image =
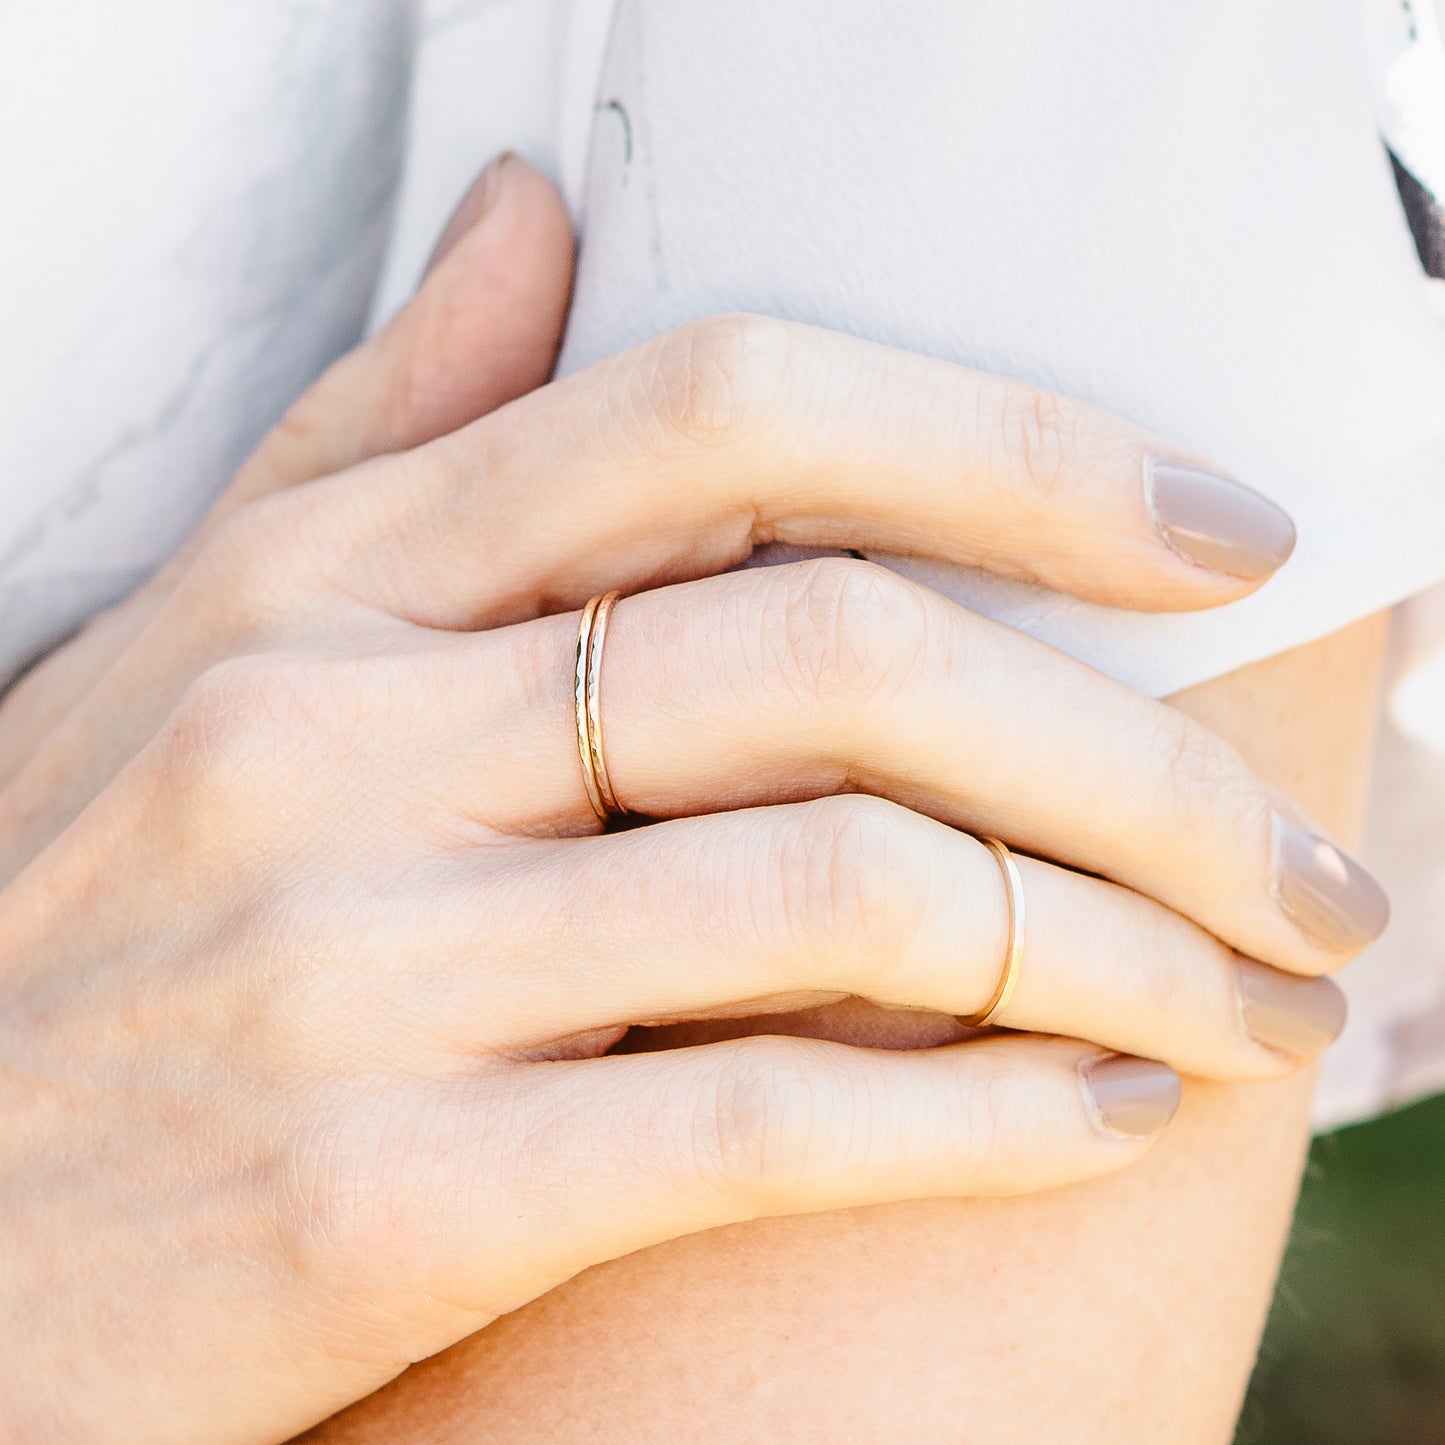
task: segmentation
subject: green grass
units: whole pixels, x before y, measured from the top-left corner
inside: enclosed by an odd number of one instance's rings
[[[1373,1122],[1316,1140],[1261,1355],[1235,1445],[1445,1445],[1445,1101],[1444,1096]]]

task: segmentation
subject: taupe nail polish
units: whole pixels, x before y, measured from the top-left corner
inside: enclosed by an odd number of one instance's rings
[[[1192,563],[1218,573],[1253,581],[1270,576],[1288,559],[1297,541],[1294,524],[1283,510],[1263,496],[1231,478],[1186,464],[1161,458],[1151,458],[1145,471],[1148,501],[1158,531],[1170,548]]]
[[[1251,1036],[1266,1047],[1302,1059],[1310,1059],[1328,1047],[1343,1030],[1348,1014],[1344,992],[1328,977],[1304,978],[1287,975],[1254,960],[1242,957],[1237,958],[1237,981],[1242,1017]]]
[[[1320,947],[1334,952],[1357,949],[1379,937],[1388,922],[1390,909],[1384,889],[1364,867],[1331,842],[1277,813],[1275,821],[1273,897],[1307,937]]]
[[[1140,1137],[1156,1133],[1165,1126],[1177,1111],[1182,1095],[1181,1081],[1174,1070],[1161,1063],[1125,1055],[1114,1054],[1093,1057],[1079,1066],[1080,1083],[1086,1106],[1096,1125],[1105,1132],[1125,1137]]]
[[[510,151],[499,155],[485,167],[462,198],[446,224],[423,271],[423,279],[431,273],[473,227],[479,223],[493,207],[499,197],[506,169],[515,156]]]

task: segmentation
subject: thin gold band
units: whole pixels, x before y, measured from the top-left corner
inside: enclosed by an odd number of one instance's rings
[[[590,643],[595,616],[600,598],[593,597],[585,606],[580,617],[574,676],[574,697],[577,737],[583,780],[589,804],[598,818],[605,822],[608,816],[602,801],[593,761],[587,701],[587,688],[591,654]]]
[[[601,597],[598,601],[592,628],[586,690],[586,710],[595,775],[606,816],[623,816],[630,811],[621,803],[611,782],[605,758],[600,700],[600,682],[603,651],[609,619],[621,593],[614,591]]]
[[[984,1027],[1009,1004],[1016,987],[1021,968],[1025,942],[1025,899],[1021,877],[1009,849],[998,839],[989,837],[978,840],[996,856],[1003,877],[1008,905],[1009,930],[1005,962],[997,987],[985,1007],[975,1014],[959,1017],[959,1022],[972,1027]]]
[[[591,599],[583,609],[580,620],[574,674],[574,698],[578,746],[584,784],[590,806],[598,818],[604,822],[629,811],[619,800],[611,782],[604,757],[600,699],[601,663],[609,618],[620,593],[614,591]]]

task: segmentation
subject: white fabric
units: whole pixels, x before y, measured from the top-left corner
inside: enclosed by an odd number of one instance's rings
[[[591,99],[607,18],[602,16],[602,40],[593,40],[592,54],[572,57],[578,49],[569,0],[426,0],[417,52],[407,159],[388,256],[373,304],[374,323],[381,322],[409,298],[450,212],[482,167],[497,154],[510,148],[554,178],[560,171],[559,139],[563,117],[572,140],[569,169],[580,177],[591,123]]]
[[[1161,616],[1102,609],[1006,580],[907,560],[893,564],[978,609],[1034,633],[1145,691],[1165,694],[1334,630],[1445,576],[1445,337],[1432,318],[1364,79],[1358,7],[1318,0],[1223,0],[1208,6],[959,3],[909,0],[905,25],[897,7],[839,6],[835,0],[732,0],[725,6],[622,0],[600,94],[579,278],[563,368],[584,364],[691,317],[734,307],[802,319],[1032,381],[1103,404],[1213,458],[1287,507],[1301,532],[1291,564],[1255,597],[1209,614]]]
[[[0,679],[128,591],[179,545],[258,437],[318,370],[360,334],[386,242],[403,138],[414,15],[402,0],[148,0],[141,6],[106,0],[0,5],[0,570]]]
[[[420,16],[408,0],[173,0],[118,7],[98,0],[0,8],[0,315],[0,679],[124,591],[169,553],[254,441],[318,367],[406,297],[451,206],[482,162],[509,144],[562,179],[585,233],[567,365],[579,364],[691,314],[744,306],[820,321],[1090,396],[1206,452],[1290,506],[1302,526],[1299,556],[1255,601],[1209,620],[1131,618],[964,576],[931,579],[1159,692],[1324,632],[1445,573],[1445,362],[1369,110],[1382,101],[1398,153],[1428,154],[1430,126],[1410,130],[1390,91],[1412,34],[1390,27],[1403,0],[1366,0],[1377,20],[1367,47],[1353,0],[1232,0],[1210,7],[910,1],[905,5],[628,0],[608,44],[610,0],[429,0]],[[1319,1118],[1336,1122],[1445,1080],[1445,988],[1411,949],[1375,951],[1355,970],[1355,1019],[1328,1077]],[[1387,750],[1381,783],[1414,812],[1375,831],[1387,881],[1440,837],[1438,797],[1415,786],[1426,756]],[[1442,861],[1391,936],[1439,949]],[[379,252],[395,190],[412,45],[419,45],[410,143],[389,254]],[[597,94],[604,102],[590,168],[586,155]]]

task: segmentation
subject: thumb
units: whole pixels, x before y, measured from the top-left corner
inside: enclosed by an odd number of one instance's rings
[[[519,158],[506,153],[490,164],[462,199],[439,240],[417,294],[381,331],[333,364],[293,406],[244,465],[212,515],[212,522],[255,497],[303,483],[386,453],[411,448],[445,434],[546,382],[556,360],[570,295],[574,246],[565,206],[552,184]]]

